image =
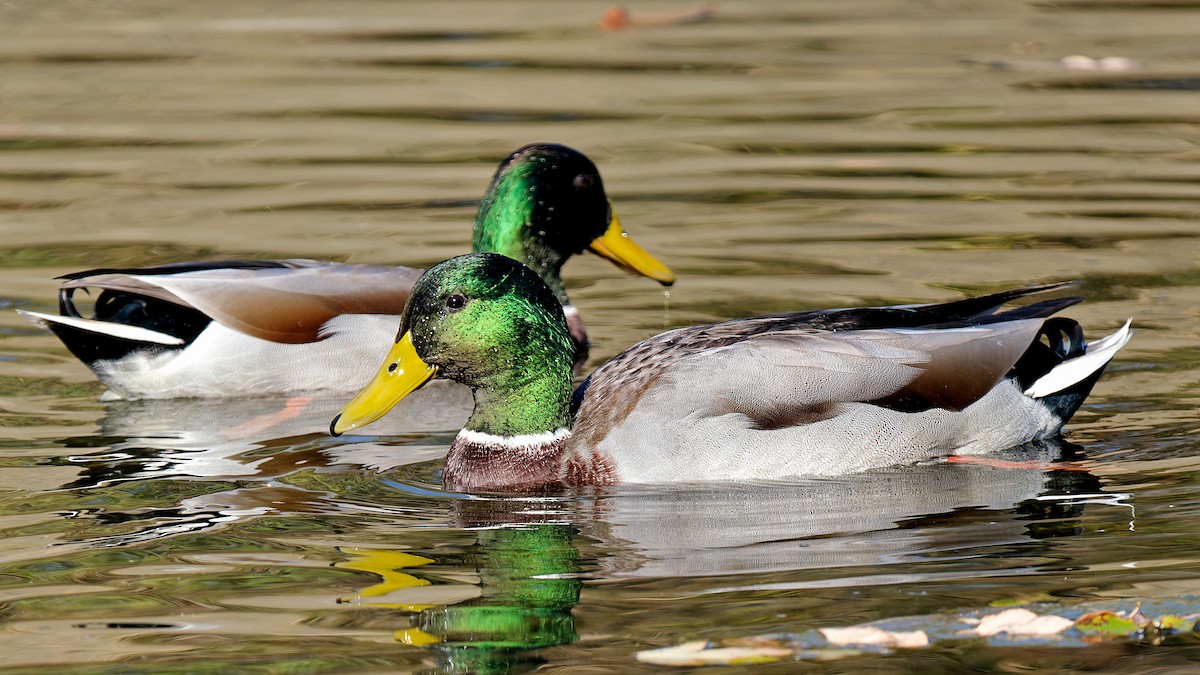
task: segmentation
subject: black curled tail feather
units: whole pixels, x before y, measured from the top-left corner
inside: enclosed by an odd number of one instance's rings
[[[77,318],[82,318],[75,306],[73,296],[76,289],[72,288],[60,288],[58,294],[59,315]]]
[[[1008,376],[1016,381],[1023,391],[1057,366],[1070,359],[1082,356],[1088,350],[1082,327],[1076,320],[1063,317],[1054,317],[1046,320],[1040,329],[1036,339],[1013,367]],[[1065,423],[1080,407],[1104,371],[1102,366],[1086,378],[1062,390],[1037,399]]]
[[[1037,380],[1068,359],[1083,355],[1086,351],[1082,328],[1075,320],[1061,317],[1053,317],[1045,320],[1039,330],[1035,340],[1012,368],[1008,377],[1015,379],[1023,390],[1028,388]]]
[[[102,290],[95,300],[92,319],[142,328],[172,336],[189,345],[211,323],[211,318],[200,311],[188,306],[133,292],[106,288]],[[59,309],[62,316],[82,318],[74,302],[73,294],[77,287],[59,289]]]
[[[46,325],[63,343],[74,356],[89,365],[101,360],[117,360],[134,353],[145,353],[149,354],[178,349],[190,345],[211,322],[211,318],[195,309],[166,301],[125,291],[103,289],[96,298],[91,319],[102,322],[143,328],[179,339],[183,343],[178,346],[147,342],[70,325],[50,322]],[[59,312],[63,317],[83,318],[75,304],[73,295],[77,288],[64,288],[59,291]]]

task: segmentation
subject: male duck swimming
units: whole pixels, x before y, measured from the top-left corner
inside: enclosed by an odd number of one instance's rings
[[[1078,408],[1110,359],[1130,339],[1129,323],[1105,339],[1086,344],[1079,323],[1050,315],[1081,300],[1063,297],[1003,310],[1007,302],[1064,285],[1039,286],[941,304],[827,310],[771,315],[674,330],[642,341],[601,365],[572,395],[572,346],[565,318],[553,292],[529,268],[497,254],[471,254],[439,263],[418,279],[401,320],[399,336],[372,383],[347,404],[330,425],[335,436],[377,420],[405,396],[438,375],[466,384],[474,390],[474,411],[450,447],[443,476],[447,488],[470,491],[519,492],[544,486],[766,478],[801,475],[833,475],[957,454],[986,453],[1056,434]]]
[[[99,269],[67,275],[59,293],[60,316],[21,310],[30,321],[54,332],[110,389],[104,398],[226,397],[320,391],[357,391],[371,378],[381,349],[393,341],[396,321],[421,270],[402,267],[287,260],[173,264],[136,269]],[[669,269],[632,242],[611,210],[597,167],[583,154],[558,144],[535,144],[521,148],[501,162],[480,205],[474,225],[473,248],[517,258],[537,271],[565,310],[576,359],[586,358],[587,334],[563,287],[560,271],[567,258],[588,249],[623,267],[670,286],[675,277]],[[100,289],[92,318],[81,317],[72,296],[79,288]]]

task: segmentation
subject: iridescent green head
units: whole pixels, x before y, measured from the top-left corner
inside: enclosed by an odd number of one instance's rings
[[[431,267],[414,286],[401,321],[400,334],[409,332],[418,355],[428,364],[438,367],[443,376],[471,386],[481,386],[509,372],[516,372],[518,379],[526,379],[529,374],[563,366],[569,382],[574,347],[570,342],[561,305],[540,278],[527,267],[501,255],[485,253],[455,257]]]
[[[525,266],[503,255],[486,253],[461,256],[444,261],[426,271],[413,288],[402,319],[398,339],[374,381],[343,409],[331,428],[336,435],[376,420],[402,399],[430,379],[440,375],[470,386],[475,392],[475,410],[465,429],[501,436],[536,434],[571,427],[569,407],[574,349],[560,302],[537,274]]]
[[[629,239],[613,214],[598,169],[584,154],[562,145],[541,143],[529,145],[516,151],[500,164],[482,201],[476,218],[472,243],[474,251],[499,253],[524,263],[540,275],[563,304],[568,304],[560,276],[561,267],[570,256],[590,249],[621,266],[669,285],[675,280],[670,271]]]

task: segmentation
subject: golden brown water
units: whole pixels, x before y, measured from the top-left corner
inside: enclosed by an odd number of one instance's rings
[[[635,650],[689,640],[804,629],[1029,598],[1166,597],[1199,593],[1196,390],[1200,382],[1200,190],[1200,7],[1192,3],[725,2],[698,24],[657,21],[700,5],[642,2],[629,8],[647,23],[612,32],[596,27],[608,4],[587,2],[7,3],[0,19],[0,307],[54,311],[55,276],[87,267],[256,256],[429,264],[467,249],[473,208],[499,158],[528,141],[565,142],[595,159],[627,229],[680,275],[670,295],[591,256],[570,262],[565,276],[594,339],[593,364],[663,327],[791,309],[947,299],[996,288],[1077,278],[1088,302],[1069,312],[1098,336],[1133,315],[1137,332],[1068,429],[1083,471],[1004,470],[940,464],[837,480],[650,490],[550,501],[464,500],[441,493],[434,473],[457,424],[455,414],[402,421],[396,436],[334,440],[321,431],[340,401],[314,401],[291,419],[284,401],[101,405],[92,376],[56,342],[6,311],[0,321],[0,667],[58,672],[338,672],[568,670],[628,671]],[[1149,649],[938,648],[914,657],[862,657],[827,669],[1186,668],[1200,657],[1195,643]],[[1069,55],[1135,59],[1133,71],[1066,70]],[[445,642],[420,646],[412,625]]]

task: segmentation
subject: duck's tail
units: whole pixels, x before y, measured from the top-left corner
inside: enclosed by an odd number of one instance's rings
[[[54,333],[72,354],[91,367],[98,360],[117,360],[135,353],[158,353],[187,346],[207,327],[211,319],[167,291],[138,281],[137,277],[126,274],[124,270],[100,270],[69,275],[58,292],[59,315],[19,310],[19,314],[36,325]],[[91,317],[82,316],[73,296],[80,288],[89,294],[94,287],[100,291],[93,305]],[[190,266],[174,265],[145,269],[148,275],[166,274],[171,270],[195,271]],[[96,271],[108,275],[93,280]]]
[[[72,316],[61,316],[17,309],[19,314],[34,324],[51,331],[58,337],[72,354],[89,366],[99,360],[115,360],[136,351],[158,351],[183,347],[187,341],[178,337],[139,326]]]
[[[1078,409],[1112,358],[1131,338],[1131,319],[1115,332],[1090,344],[1085,342],[1081,326],[1072,319],[1056,317],[1045,321],[1039,333],[1038,338],[1014,366],[1010,374],[1024,389],[1025,394],[1040,401],[1065,423]]]

